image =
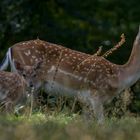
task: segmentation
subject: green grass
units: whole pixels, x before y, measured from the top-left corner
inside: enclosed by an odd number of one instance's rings
[[[19,117],[12,116],[0,117],[0,140],[134,140],[139,140],[140,138],[140,118],[129,117],[125,117],[121,119],[116,119],[114,118],[110,119],[106,119],[105,123],[103,125],[99,125],[95,122],[91,122],[91,125],[87,125],[81,118],[81,117],[75,114],[71,115],[63,114],[64,113],[48,115],[37,113],[35,115],[34,113],[31,117],[23,116],[17,116]]]

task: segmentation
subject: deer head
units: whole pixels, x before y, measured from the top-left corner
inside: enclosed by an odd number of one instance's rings
[[[36,90],[37,89],[41,86],[42,83],[40,82],[42,81],[41,79],[40,72],[41,74],[40,70],[41,66],[43,62],[43,61],[36,62],[34,66],[32,66],[24,65],[19,62],[15,60],[14,62],[15,64],[15,68],[16,68],[18,73],[23,76],[26,81],[27,81],[28,85],[28,87],[32,88],[33,86]]]

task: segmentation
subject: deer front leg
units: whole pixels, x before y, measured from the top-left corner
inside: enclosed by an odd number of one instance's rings
[[[104,122],[104,118],[103,107],[102,103],[99,99],[99,98],[95,96],[95,97],[91,95],[91,92],[85,92],[84,94],[81,92],[79,92],[78,95],[78,100],[83,103],[84,118],[86,118],[86,122],[87,120],[89,121],[93,113],[94,113],[95,118],[97,119],[98,123],[102,124]],[[88,110],[87,107],[87,106],[89,106]]]
[[[90,98],[91,109],[92,108],[93,109],[95,117],[100,125],[101,124],[104,122],[104,115],[103,110],[103,106],[100,100],[95,98],[96,99]]]

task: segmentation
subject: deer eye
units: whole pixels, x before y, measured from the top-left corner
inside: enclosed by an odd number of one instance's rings
[[[23,73],[23,77],[26,77],[25,73],[24,75]]]

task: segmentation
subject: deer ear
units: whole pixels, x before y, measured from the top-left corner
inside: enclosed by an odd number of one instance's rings
[[[21,63],[16,60],[14,60],[15,68],[18,70],[23,70],[23,65],[22,67]]]
[[[35,71],[36,70],[40,68],[41,68],[41,66],[43,62],[42,60],[40,61],[38,61],[34,66]]]

